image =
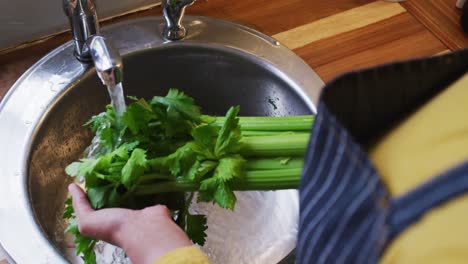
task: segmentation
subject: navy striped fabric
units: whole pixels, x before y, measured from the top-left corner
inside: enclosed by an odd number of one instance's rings
[[[468,162],[448,171],[401,197],[392,199],[375,169],[364,152],[351,136],[329,112],[326,106],[321,102],[312,132],[306,156],[300,191],[300,215],[299,232],[296,259],[298,263],[377,263],[382,253],[391,240],[409,226],[421,218],[427,211],[452,199],[468,192]]]
[[[337,122],[329,113],[325,106],[321,103],[314,125],[306,159],[307,166],[303,172],[300,194],[300,218],[297,257],[298,263],[375,263],[386,243],[388,227],[386,221],[389,210],[389,195],[372,165],[360,147],[352,141],[351,136]]]

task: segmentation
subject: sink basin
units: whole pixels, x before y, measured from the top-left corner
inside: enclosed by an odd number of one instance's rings
[[[0,187],[0,241],[15,262],[22,263],[64,263],[72,260],[69,253],[74,249],[63,233],[65,225],[62,219],[63,203],[67,196],[67,186],[72,180],[64,174],[64,166],[81,157],[92,136],[89,130],[82,126],[91,116],[102,111],[109,102],[108,94],[91,66],[78,62],[73,56],[73,43],[67,43],[46,56],[21,77],[10,91],[0,106],[0,168],[2,180]],[[164,22],[161,17],[152,17],[116,24],[104,30],[104,35],[111,38],[122,54],[124,62],[124,88],[127,95],[149,98],[156,95],[166,95],[168,88],[177,88],[194,97],[205,113],[223,115],[230,105],[241,105],[241,115],[269,115],[276,116],[310,114],[315,112],[314,103],[323,84],[317,75],[301,60],[289,50],[274,40],[248,28],[222,21],[200,17],[186,17],[186,24],[189,34],[183,41],[169,42],[161,39],[161,29]],[[282,261],[294,249],[298,218],[298,200],[296,189],[273,192],[243,192],[237,194],[239,202],[234,213],[208,205],[199,208],[209,215],[208,241],[204,248],[215,263],[276,263]],[[233,250],[225,252],[226,246]]]

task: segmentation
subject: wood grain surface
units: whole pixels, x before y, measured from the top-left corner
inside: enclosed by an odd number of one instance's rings
[[[371,3],[350,9],[310,23],[283,32],[272,36],[277,39],[289,48],[294,49],[300,48],[315,41],[329,37],[338,36],[343,33],[356,29],[368,26],[383,20],[405,12],[406,10],[397,4],[380,1],[376,1]]]
[[[276,38],[282,43],[293,50],[301,57],[326,81],[346,72],[390,62],[418,57],[442,54],[468,46],[468,38],[462,32],[458,23],[460,12],[455,7],[456,0],[408,0],[403,3],[391,3],[379,0],[237,0],[198,0],[193,6],[187,9],[187,14],[215,17],[246,25]],[[16,80],[33,64],[40,58],[61,44],[71,39],[70,33],[65,33],[8,53],[0,53],[0,100]],[[137,17],[162,14],[160,7],[124,16],[104,23],[108,24]],[[7,263],[2,258],[0,249],[0,264]]]
[[[459,22],[461,11],[455,7],[456,0],[410,0],[402,4],[402,6],[424,25],[436,36],[451,50],[461,49],[468,46],[468,37],[464,35],[459,24]]]
[[[441,52],[446,51],[446,47],[434,36],[429,32],[409,14],[406,12],[395,16],[361,28],[315,42],[311,43],[304,47],[296,50],[296,53],[304,59],[321,77],[324,81],[328,81],[338,75],[345,72],[364,68],[386,63],[418,57],[434,55]]]
[[[272,35],[301,26],[356,7],[376,1],[374,0],[277,0],[238,0],[234,1],[230,0],[203,0],[198,2],[186,13],[193,14],[210,16],[232,21],[252,27],[268,35]]]

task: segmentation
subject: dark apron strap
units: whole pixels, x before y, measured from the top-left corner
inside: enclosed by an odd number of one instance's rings
[[[424,214],[432,209],[468,192],[468,162],[465,162],[464,164],[448,171],[411,191],[403,196],[391,200],[389,224],[390,228],[389,241],[393,240],[397,236],[408,227],[419,220]]]

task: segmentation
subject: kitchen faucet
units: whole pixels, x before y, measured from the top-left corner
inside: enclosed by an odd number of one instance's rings
[[[75,55],[78,60],[86,63],[93,61],[98,75],[106,87],[113,87],[122,82],[122,75],[123,65],[121,56],[110,40],[105,38],[100,35],[99,24],[94,0],[63,0],[63,6],[65,13],[68,17],[70,22],[73,39],[75,46]]]
[[[99,23],[96,9],[95,0],[63,0],[63,6],[65,13],[69,19],[75,47],[75,57],[84,63],[93,62],[97,72],[103,83],[109,87],[118,84],[122,81],[122,70],[123,68],[122,59],[117,49],[115,49],[111,41],[99,35],[100,31]],[[186,30],[182,24],[185,8],[193,4],[196,0],[162,0],[163,13],[166,23],[163,33],[163,37],[168,40],[173,41],[183,39],[187,34]]]

